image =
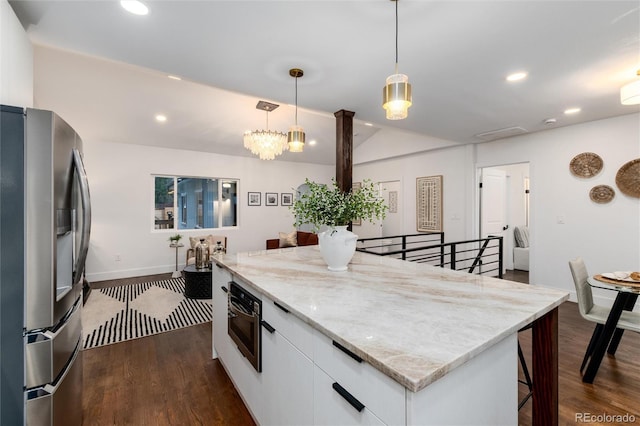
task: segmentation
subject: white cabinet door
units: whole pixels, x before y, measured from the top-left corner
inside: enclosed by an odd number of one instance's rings
[[[212,341],[213,349],[213,358],[221,357],[223,363],[229,362],[228,356],[225,356],[228,352],[229,338],[227,332],[227,323],[228,319],[227,312],[227,292],[222,289],[228,289],[228,282],[232,280],[229,272],[221,267],[213,265],[213,287],[212,291],[213,299],[213,337]]]
[[[219,356],[231,379],[253,417],[256,422],[260,424],[264,424],[263,418],[264,396],[263,376],[252,365],[240,351],[235,342],[229,337],[227,329],[228,317],[226,316],[227,308],[225,303],[224,312],[224,317],[220,320],[225,324],[216,331],[215,322],[221,315],[214,315],[214,334],[219,340],[215,345],[219,352]],[[220,288],[224,286],[225,288],[229,289],[229,281],[232,280],[255,296],[261,298],[258,293],[249,291],[249,286],[236,276],[230,275],[229,279],[224,278],[216,283],[216,287]],[[225,292],[220,289],[216,296]]]
[[[313,362],[277,331],[270,332],[263,326],[262,331],[262,369],[264,391],[263,396],[264,425],[309,425],[313,423]],[[268,303],[268,298],[262,304]]]
[[[314,386],[314,405],[313,410],[314,414],[313,423],[317,425],[384,425],[384,423],[363,405],[358,399],[358,395],[353,394],[329,376],[319,367],[315,366],[313,380]]]
[[[320,333],[315,333],[313,354],[316,365],[336,382],[353,395],[357,395],[357,399],[386,424],[399,425],[406,424],[406,389],[388,376],[376,369],[343,346],[324,335]]]

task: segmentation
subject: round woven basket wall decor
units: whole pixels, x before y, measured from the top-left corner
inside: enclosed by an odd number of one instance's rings
[[[575,176],[583,178],[590,178],[598,174],[603,169],[603,161],[600,156],[592,152],[585,152],[575,156],[570,163],[570,170]]]
[[[595,202],[600,204],[604,204],[610,202],[614,198],[615,194],[614,189],[607,185],[597,185],[592,188],[589,194],[591,200]]]
[[[640,198],[640,158],[628,162],[619,169],[616,176],[616,184],[622,193],[633,197]]]

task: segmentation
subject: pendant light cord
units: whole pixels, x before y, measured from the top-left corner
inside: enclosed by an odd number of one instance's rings
[[[399,73],[398,72],[398,4],[399,0],[394,0],[395,4],[395,74]]]
[[[395,0],[395,62],[397,65],[398,61],[398,1],[400,0]]]
[[[298,88],[297,81],[298,77],[296,75],[295,80],[295,107],[296,105],[295,112],[295,124],[297,127],[298,109],[298,94],[297,96]]]

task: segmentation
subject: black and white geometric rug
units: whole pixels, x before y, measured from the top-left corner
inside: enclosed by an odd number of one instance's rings
[[[160,333],[194,325],[212,320],[212,299],[190,299],[184,297],[184,278],[175,278],[166,280],[93,290],[83,309],[82,317],[83,329],[83,350]]]

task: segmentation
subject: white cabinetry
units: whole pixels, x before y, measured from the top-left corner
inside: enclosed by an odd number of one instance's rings
[[[385,424],[366,407],[357,405],[359,401],[356,397],[352,395],[350,389],[342,388],[339,391],[334,388],[336,382],[321,369],[315,365],[313,380],[314,406],[313,424],[318,425],[383,425]],[[350,404],[350,399],[354,405]]]
[[[321,333],[316,333],[314,341],[314,363],[333,381],[327,385],[322,384],[321,388],[317,382],[314,386],[317,404],[315,410],[319,417],[316,418],[316,424],[342,423],[347,424],[371,424],[370,416],[367,412],[372,413],[384,423],[394,425],[405,424],[405,388],[401,385],[362,360]],[[343,397],[345,391],[365,407],[360,416],[352,416],[356,410],[346,403],[350,396]],[[348,412],[349,416],[339,420],[326,416],[331,415],[325,411]],[[316,372],[314,379],[323,380],[323,376]],[[325,395],[329,390],[334,393],[330,399]],[[330,402],[334,403],[334,407],[323,406]],[[351,407],[351,412],[343,409]],[[337,389],[332,383],[337,383]]]
[[[231,273],[219,266],[213,265],[213,280],[212,289],[214,318],[213,325],[212,354],[214,359],[220,357],[224,362],[228,361],[228,356],[225,356],[230,346],[230,340],[227,331],[228,318],[227,315],[227,300],[228,282],[231,281]]]
[[[263,298],[263,320],[273,328],[273,332],[269,332],[266,326],[262,328],[262,375],[264,391],[263,424],[268,425],[309,425],[313,423],[313,364],[310,358],[295,346],[293,341],[304,346],[305,339],[309,341],[309,349],[311,341],[311,329],[296,318],[276,307],[270,299]]]
[[[263,402],[264,398],[262,382],[262,375],[258,373],[240,351],[228,335],[227,326],[228,322],[227,309],[227,293],[224,289],[228,290],[230,281],[235,281],[247,291],[250,287],[230,274],[227,270],[214,266],[213,271],[213,302],[214,308],[213,329],[212,333],[214,350],[225,368],[235,386],[252,415],[258,422],[262,424],[263,410],[264,406]],[[251,291],[253,295],[260,298],[258,293]]]

